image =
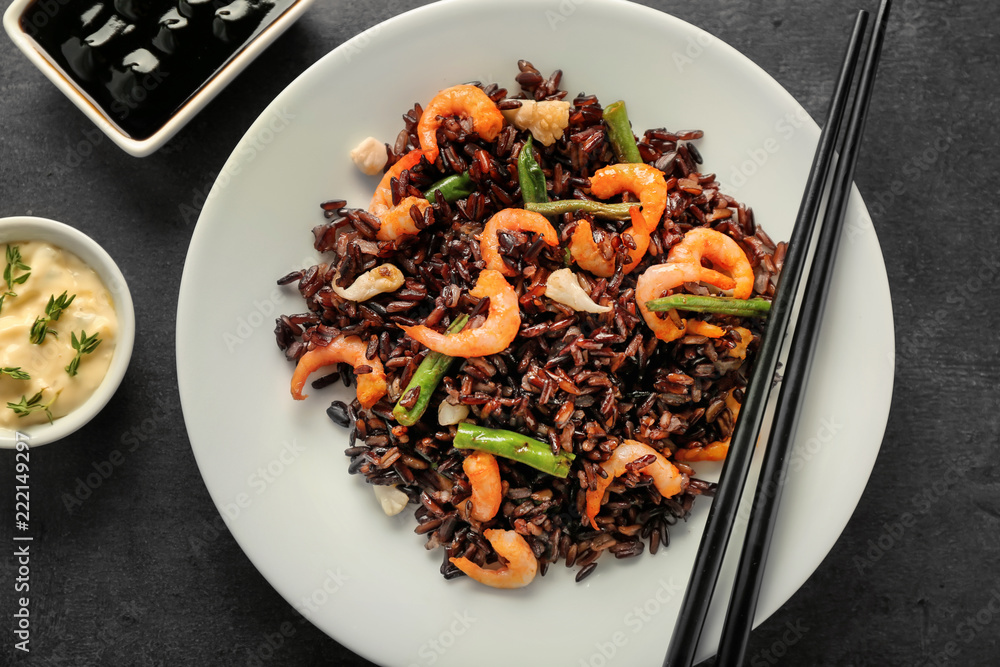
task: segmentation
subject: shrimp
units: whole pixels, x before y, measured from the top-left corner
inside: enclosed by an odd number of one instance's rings
[[[686,449],[679,449],[673,454],[676,460],[685,462],[706,461],[721,461],[726,458],[730,444],[731,436],[727,438],[707,444],[703,446]],[[732,413],[734,425],[739,414],[741,405],[733,396],[733,391],[729,390],[725,398],[726,405]]]
[[[400,177],[402,172],[416,166],[424,155],[423,151],[417,149],[409,152],[392,165],[385,173],[376,188],[368,208],[370,213],[379,216],[392,207],[391,179]]]
[[[420,145],[430,163],[435,162],[439,154],[436,132],[445,117],[456,115],[471,117],[474,131],[485,141],[493,141],[502,129],[505,118],[492,100],[479,88],[473,85],[458,85],[440,91],[430,102],[425,109],[418,123],[417,129]]]
[[[625,191],[631,192],[639,197],[643,216],[649,233],[655,230],[659,223],[665,209],[667,188],[662,172],[654,167],[641,163],[618,163],[597,170],[591,178],[591,193],[602,200]]]
[[[540,234],[543,241],[550,246],[557,246],[559,242],[557,232],[545,217],[540,214],[522,209],[508,208],[500,211],[491,217],[485,226],[480,239],[481,254],[487,268],[498,271],[505,276],[512,277],[518,275],[517,271],[508,266],[502,259],[499,253],[499,243],[497,234],[500,230],[527,231]]]
[[[493,518],[499,510],[502,498],[501,480],[498,465],[494,456],[488,453],[474,450],[463,462],[463,469],[470,482],[472,492],[471,499],[471,517],[477,521],[484,522]]]
[[[748,346],[753,341],[753,334],[747,329],[743,327],[735,327],[733,330],[739,334],[741,338],[740,342],[735,347],[729,351],[729,355],[736,358],[745,359]]]
[[[490,298],[489,311],[486,321],[478,328],[446,335],[423,325],[401,326],[405,333],[432,350],[449,356],[466,358],[485,356],[502,352],[513,342],[519,331],[521,320],[517,294],[499,271],[484,268],[470,293],[475,298]]]
[[[357,397],[364,408],[369,408],[387,393],[387,384],[383,366],[378,355],[369,360],[366,356],[367,344],[357,336],[340,336],[324,347],[317,347],[307,352],[299,359],[291,381],[291,392],[294,399],[303,400],[308,396],[301,392],[310,374],[320,368],[336,363],[349,363],[356,369],[362,366],[370,367],[371,372],[356,375],[357,383]]]
[[[670,342],[679,338],[688,332],[688,321],[682,320],[682,325],[678,327],[671,317],[660,318],[656,312],[651,311],[646,307],[646,303],[661,296],[663,291],[679,287],[688,282],[706,282],[722,289],[732,289],[736,283],[733,279],[719,272],[689,262],[677,263],[669,262],[648,267],[637,279],[635,294],[638,307],[648,326],[661,341]],[[707,335],[704,331],[690,331]]]
[[[701,335],[710,338],[719,338],[725,335],[726,331],[722,327],[699,320],[690,319],[686,321],[684,333],[689,334]]]
[[[703,258],[711,260],[714,267],[729,272],[735,282],[733,296],[740,299],[748,299],[752,294],[754,282],[753,270],[744,252],[737,242],[725,234],[706,228],[696,228],[687,232],[682,240],[668,252],[668,263],[688,263],[701,267]]]
[[[376,236],[380,241],[391,241],[405,234],[416,234],[420,231],[410,214],[411,207],[416,205],[422,214],[430,205],[429,201],[421,197],[407,196],[394,207],[391,186],[392,178],[399,178],[402,172],[416,166],[425,153],[418,149],[409,152],[401,158],[386,171],[378,185],[367,210],[380,219],[381,225]]]
[[[512,589],[524,587],[531,583],[538,571],[538,564],[530,546],[520,534],[511,530],[489,529],[482,532],[499,556],[505,560],[507,564],[495,569],[483,568],[464,557],[450,557],[450,562],[476,582],[495,588]]]
[[[637,247],[629,253],[629,262],[624,268],[625,273],[631,272],[644,257],[649,246],[651,234],[657,227],[665,209],[667,188],[662,172],[654,167],[640,163],[619,163],[597,170],[591,178],[591,193],[601,199],[606,199],[625,191],[631,192],[639,197],[641,207],[633,207],[629,210],[633,225],[622,233],[630,235]],[[570,254],[580,266],[597,276],[608,277],[614,275],[614,263],[603,256],[593,240],[592,228],[589,222],[583,221],[575,230],[570,243]]]
[[[594,240],[592,226],[589,221],[584,220],[580,222],[574,230],[569,245],[570,254],[573,260],[582,268],[597,276],[606,278],[614,275],[615,267],[613,259],[606,258]],[[645,222],[636,206],[629,209],[634,224],[623,232],[631,237],[636,245],[635,249],[629,252],[629,262],[624,269],[626,274],[635,267],[645,254],[649,247],[650,236],[645,227]]]
[[[594,529],[599,529],[595,519],[599,512],[605,491],[615,478],[626,473],[628,463],[649,455],[655,456],[655,460],[637,471],[651,477],[655,486],[664,498],[670,498],[682,492],[687,484],[687,478],[659,452],[648,445],[632,440],[626,440],[612,452],[609,459],[600,465],[607,474],[607,478],[596,477],[596,488],[586,490],[586,516]]]

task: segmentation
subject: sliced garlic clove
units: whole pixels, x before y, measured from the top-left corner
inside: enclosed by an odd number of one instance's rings
[[[468,417],[470,410],[468,406],[463,404],[455,405],[450,404],[447,400],[442,400],[438,408],[439,425],[446,426],[458,424]]]
[[[374,485],[374,493],[384,512],[389,516],[394,516],[402,511],[408,503],[408,497],[405,493],[395,486],[387,485]]]
[[[365,174],[370,176],[378,174],[383,170],[388,159],[385,147],[383,144],[373,137],[367,137],[357,146],[350,151],[350,157],[357,167]]]
[[[579,279],[570,268],[564,268],[553,272],[547,278],[545,296],[578,311],[593,313],[607,313],[613,309],[609,306],[602,306],[595,303],[580,283]]]
[[[334,279],[332,287],[334,292],[343,298],[351,301],[362,302],[380,294],[397,290],[404,284],[405,280],[401,271],[395,265],[386,263],[372,269],[360,275],[350,287],[344,288],[337,286]]]

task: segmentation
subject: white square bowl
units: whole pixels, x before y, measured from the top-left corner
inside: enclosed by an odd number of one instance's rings
[[[135,157],[144,157],[158,150],[183,127],[270,44],[296,21],[315,0],[297,0],[240,50],[172,114],[166,123],[146,139],[134,139],[115,124],[75,82],[73,78],[56,63],[36,40],[21,27],[20,19],[35,0],[14,0],[3,15],[4,28],[14,43],[45,76],[51,81],[118,146]],[[65,0],[47,0],[56,12],[65,4]]]

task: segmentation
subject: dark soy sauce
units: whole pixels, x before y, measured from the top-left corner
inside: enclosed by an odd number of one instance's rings
[[[204,85],[266,27],[299,0],[35,0],[21,17],[20,26],[115,125],[132,139],[141,140],[151,137]]]

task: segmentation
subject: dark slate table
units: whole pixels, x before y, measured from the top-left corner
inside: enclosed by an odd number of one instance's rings
[[[180,412],[174,360],[174,317],[181,270],[195,219],[179,205],[203,197],[237,140],[271,99],[308,66],[352,35],[424,2],[322,0],[164,149],[145,160],[132,159],[105,139],[10,43],[0,37],[0,216],[31,214],[67,221],[92,236],[116,258],[132,286],[139,325],[132,366],[119,392],[99,418],[71,438],[31,453],[32,520],[36,538],[30,578],[33,620],[30,656],[13,649],[14,565],[11,549],[13,456],[0,451],[0,582],[0,665],[369,665],[306,622],[264,581],[225,529],[196,468]],[[753,665],[990,665],[1000,653],[1000,482],[995,465],[1000,417],[997,286],[1000,267],[996,203],[1000,42],[995,35],[1000,12],[991,0],[908,0],[897,2],[856,183],[869,202],[889,270],[897,343],[895,388],[885,441],[863,499],[833,550],[799,592],[752,635],[749,663]],[[821,118],[856,2],[846,1],[659,0],[648,3],[703,27],[747,54],[789,90],[815,118]],[[97,488],[78,488],[90,472],[107,472]],[[128,452],[108,471],[113,450]]]

